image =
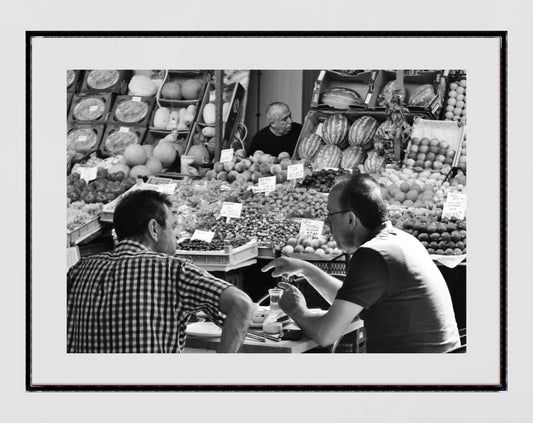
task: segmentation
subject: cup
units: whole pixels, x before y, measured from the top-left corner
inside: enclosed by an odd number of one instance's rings
[[[279,288],[273,288],[268,290],[270,298],[270,310],[279,310],[279,301],[283,292],[283,289]]]

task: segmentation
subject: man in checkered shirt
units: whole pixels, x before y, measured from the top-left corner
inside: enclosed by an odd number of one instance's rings
[[[201,310],[223,326],[218,352],[238,352],[243,342],[250,322],[253,309],[251,300],[244,292],[175,255],[176,243],[173,231],[173,218],[170,201],[162,194],[152,190],[138,190],[126,196],[116,208],[114,215],[114,225],[119,243],[114,250],[84,258],[70,269],[67,276],[68,303],[67,308],[67,352],[75,353],[180,353],[184,347],[186,326],[191,314]]]

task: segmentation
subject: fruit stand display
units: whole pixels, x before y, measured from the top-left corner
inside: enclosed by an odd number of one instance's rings
[[[152,175],[161,175],[184,156],[193,158],[192,166],[199,172],[173,180],[176,188],[170,196],[176,218],[175,232],[179,254],[204,259],[208,256],[221,260],[244,246],[253,244],[252,254],[261,256],[261,251],[270,251],[266,257],[282,254],[312,260],[335,260],[342,255],[326,226],[314,236],[301,235],[303,220],[323,221],[326,217],[328,192],[335,182],[353,172],[370,173],[382,187],[393,224],[417,237],[436,260],[449,256],[457,257],[455,265],[466,257],[466,221],[464,215],[449,212],[448,198],[466,198],[466,120],[460,117],[448,121],[446,111],[438,121],[434,105],[444,105],[444,87],[448,97],[464,102],[466,79],[464,73],[448,86],[444,71],[406,72],[404,84],[396,85],[399,73],[392,71],[361,71],[354,76],[325,70],[317,84],[311,111],[307,114],[294,154],[282,153],[276,157],[257,151],[249,157],[243,148],[238,148],[214,161],[214,123],[213,83],[208,72],[133,74],[128,94],[120,94],[120,103],[107,106],[107,114],[115,113],[125,101],[124,111],[118,114],[122,121],[104,119],[105,129],[95,137],[116,139],[117,149],[92,150],[96,141],[83,139],[91,148],[77,154],[78,167],[68,177],[69,217],[69,230],[95,220],[104,209],[105,223],[112,220],[112,209],[108,203],[116,204],[117,197]],[[235,90],[235,85],[224,97],[223,118],[234,112]],[[221,211],[227,203],[240,205],[238,216],[229,217]],[[290,179],[290,167],[301,166],[299,177]],[[86,178],[86,174],[91,166],[98,167],[95,177]],[[209,241],[198,238],[198,231],[212,233]],[[265,179],[272,179],[272,185],[267,189],[260,188]],[[133,143],[125,141],[128,132],[138,137]],[[139,93],[151,101],[132,100]],[[149,119],[139,113],[150,109],[150,103],[152,107]],[[85,128],[78,122],[71,122],[71,128]],[[137,131],[138,123],[145,125],[143,133]],[[153,76],[160,76],[158,85],[153,82]],[[77,97],[73,97],[73,105],[78,104]],[[96,98],[103,93],[90,93]],[[77,143],[69,138],[69,145]]]

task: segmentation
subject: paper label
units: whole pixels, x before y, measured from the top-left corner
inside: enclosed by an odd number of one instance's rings
[[[97,167],[79,167],[78,171],[80,175],[80,179],[84,179],[87,182],[89,182],[96,179],[97,175]]]
[[[92,106],[90,106],[89,109],[90,112],[96,111],[98,108],[98,106],[96,105]]]
[[[304,168],[303,163],[298,163],[300,164],[290,165],[287,168],[287,180],[297,179],[305,177],[304,176]]]
[[[228,148],[230,149],[225,149],[221,150],[220,161],[220,162],[225,163],[223,162],[228,162],[233,160],[234,153],[234,149],[232,148]]]
[[[79,135],[77,139],[82,142],[87,140],[88,136],[87,138],[87,135]]]
[[[302,219],[300,226],[299,237],[306,238],[316,238],[322,235],[323,228],[324,224],[324,221],[318,220],[306,219]]]
[[[209,231],[195,230],[193,234],[191,239],[194,240],[199,240],[204,241],[210,244],[214,236],[214,232]]]
[[[136,102],[140,102],[142,99],[142,98],[138,96],[133,96],[131,100]]]
[[[276,181],[276,177],[274,176],[270,176],[272,177],[263,177],[258,179],[258,191],[256,192],[263,192],[267,193],[272,191],[275,190]]]
[[[364,102],[365,104],[369,104],[370,100],[372,95],[370,91],[365,98]]]
[[[461,254],[463,255],[430,255],[433,260],[436,261],[449,268],[454,268],[458,266],[459,264],[465,260],[467,256],[466,254]]]
[[[176,189],[177,185],[176,183],[170,183],[168,184],[158,184],[156,190],[161,193],[169,195],[173,195]]]
[[[220,213],[221,216],[229,218],[240,218],[242,211],[242,203],[227,202],[223,202],[223,204]]]
[[[125,127],[120,127],[119,132],[123,132],[124,133],[129,132],[129,128]]]
[[[446,203],[444,204],[442,216],[449,218],[454,217],[460,220],[464,220],[466,211],[466,194],[454,193],[449,193],[447,197]]]

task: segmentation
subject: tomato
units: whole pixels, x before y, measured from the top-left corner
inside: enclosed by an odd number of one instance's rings
[[[74,181],[80,180],[80,175],[81,174],[74,172],[69,175],[72,179]]]
[[[116,196],[114,194],[110,193],[106,193],[105,195],[107,199],[107,201],[111,202],[111,201],[115,200]]]
[[[111,180],[114,181],[121,181],[124,179],[125,175],[123,171],[116,171],[118,172],[114,172],[110,177]]]
[[[87,185],[85,180],[81,179],[79,179],[74,182],[73,186],[77,188],[82,189]]]
[[[80,196],[78,192],[74,191],[69,193],[68,192],[67,196],[70,200],[74,201],[78,201],[80,200]]]
[[[96,197],[95,193],[91,192],[88,192],[85,197],[85,202],[88,203],[95,203],[96,201]]]

